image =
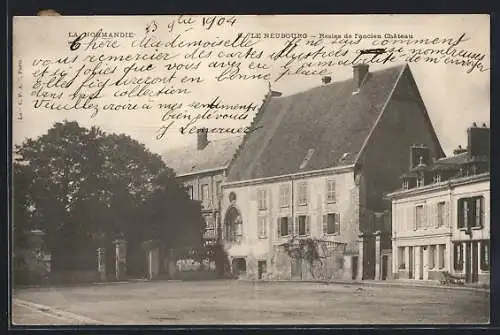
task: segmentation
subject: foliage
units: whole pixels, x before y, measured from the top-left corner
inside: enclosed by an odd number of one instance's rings
[[[296,238],[294,237],[282,244],[283,248],[287,253],[290,258],[295,259],[303,259],[309,263],[309,270],[312,276],[315,277],[314,268],[314,263],[318,262],[322,265],[322,258],[318,251],[319,245],[319,241],[315,239],[311,238]]]
[[[157,239],[174,244],[189,242],[195,245],[201,243],[201,232],[203,225],[199,203],[191,200],[182,186],[177,183],[173,170],[167,167],[158,155],[152,153],[142,144],[123,134],[107,134],[97,127],[87,129],[79,126],[77,122],[54,123],[47,133],[35,139],[27,139],[22,145],[16,146],[14,169],[14,229],[19,232],[35,226],[46,233],[46,246],[53,255],[53,268],[58,268],[58,260],[69,265],[73,251],[88,251],[95,264],[95,247],[105,244],[109,245],[114,238],[121,237],[137,242],[148,239]]]
[[[321,258],[318,252],[318,243],[315,239],[309,238],[293,238],[288,241],[282,244],[285,250],[291,258],[296,259],[303,259],[308,261],[312,263],[313,262],[321,259]]]

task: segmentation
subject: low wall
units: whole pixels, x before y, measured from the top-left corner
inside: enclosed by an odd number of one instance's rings
[[[202,270],[198,270],[196,271],[180,271],[175,273],[174,279],[181,280],[189,281],[190,280],[210,280],[218,278],[215,271]]]

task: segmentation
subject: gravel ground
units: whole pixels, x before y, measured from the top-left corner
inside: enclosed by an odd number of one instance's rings
[[[413,287],[330,284],[290,282],[265,282],[257,283],[238,281],[215,281],[179,282],[160,281],[58,288],[31,288],[14,291],[14,298],[47,306],[97,320],[103,324],[292,324],[393,324],[400,323],[423,324],[452,324],[487,323],[489,319],[489,293],[476,291]],[[32,324],[33,316],[26,316],[26,309],[13,308],[13,321],[18,324]],[[55,319],[47,317],[44,324],[65,324]]]

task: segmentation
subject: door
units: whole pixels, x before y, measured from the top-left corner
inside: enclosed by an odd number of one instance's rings
[[[382,275],[381,279],[384,280],[388,279],[387,278],[388,268],[388,257],[387,255],[383,255],[382,258]]]
[[[298,258],[299,259],[292,259],[291,262],[291,280],[302,280],[302,259]]]
[[[263,275],[263,274],[267,272],[267,266],[266,261],[258,261],[258,279],[262,279]]]
[[[409,247],[409,266],[408,264],[409,272],[409,279],[413,279],[414,257],[413,251],[413,247]]]
[[[352,279],[355,280],[357,279],[358,269],[358,258],[357,256],[353,256],[352,261]]]
[[[472,281],[471,274],[472,267],[471,260],[472,260],[471,253],[471,243],[466,243],[465,258],[465,274],[466,282],[470,282]]]
[[[473,282],[477,282],[478,280],[478,244],[477,242],[473,242],[471,243],[472,247],[472,262],[471,281]]]

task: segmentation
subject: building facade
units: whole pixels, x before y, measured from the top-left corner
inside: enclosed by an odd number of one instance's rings
[[[490,255],[490,204],[489,143],[489,128],[473,126],[468,131],[468,149],[457,149],[454,156],[433,160],[426,146],[412,146],[410,150],[411,163],[409,172],[402,175],[402,188],[386,196],[392,201],[392,237],[393,259],[392,270],[394,278],[422,280],[442,280],[445,272],[464,278],[468,282],[489,283]]]
[[[382,195],[394,189],[401,183],[398,178],[408,167],[407,148],[413,143],[425,143],[436,157],[444,156],[408,65],[370,72],[367,65],[353,66],[353,78],[333,83],[325,79],[323,85],[288,97],[269,94],[250,127],[257,129],[246,135],[229,167],[227,178],[223,185],[222,211],[223,243],[231,261],[233,273],[247,278],[292,279],[385,279],[391,277],[391,225],[387,215],[389,208]]]
[[[228,165],[241,141],[241,137],[233,137],[209,141],[207,131],[201,131],[197,133],[197,139],[196,146],[188,146],[172,149],[165,152],[162,156],[167,165],[174,170],[179,181],[184,184],[191,198],[201,202],[202,210],[202,214],[206,223],[206,229],[204,233],[204,239],[206,244],[212,244],[216,243],[220,235],[221,230],[220,207],[220,202],[222,195],[222,184],[225,179]]]

